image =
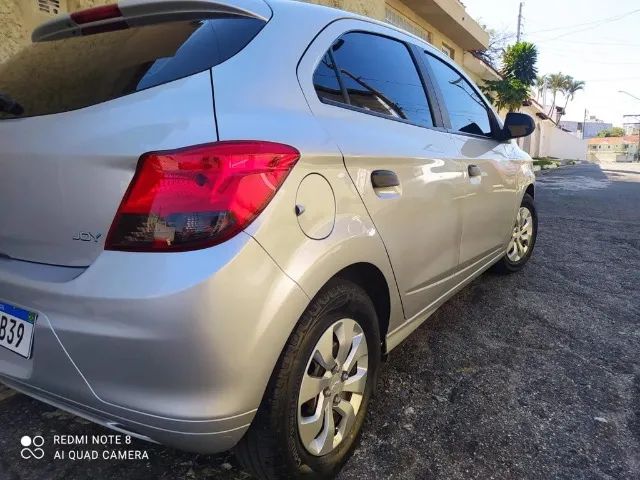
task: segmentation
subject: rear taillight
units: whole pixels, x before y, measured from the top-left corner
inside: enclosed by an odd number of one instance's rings
[[[140,158],[136,172],[115,217],[106,241],[106,250],[161,252],[194,250],[218,244],[232,237],[248,226],[269,203],[299,158],[299,152],[292,147],[276,143],[252,141],[232,141],[190,147],[178,150],[146,153]]]

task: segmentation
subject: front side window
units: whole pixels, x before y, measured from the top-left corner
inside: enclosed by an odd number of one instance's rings
[[[466,79],[459,73],[444,62],[425,52],[425,58],[433,73],[434,81],[442,92],[444,103],[449,115],[452,130],[463,133],[487,136],[491,136],[492,130],[488,107]]]
[[[345,35],[335,42],[331,50],[335,65],[347,95],[336,101],[345,102],[354,107],[419,125],[429,127],[433,126],[432,115],[423,85],[412,57],[407,47],[401,42],[378,35],[356,32]],[[329,98],[326,90],[334,90],[339,83],[334,80],[330,72],[332,64],[328,54],[314,75],[316,90],[321,100]]]

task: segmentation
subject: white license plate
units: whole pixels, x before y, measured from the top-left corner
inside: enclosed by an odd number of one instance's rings
[[[10,350],[25,358],[30,358],[32,343],[34,326],[37,318],[37,314],[5,303],[0,303],[0,346]]]

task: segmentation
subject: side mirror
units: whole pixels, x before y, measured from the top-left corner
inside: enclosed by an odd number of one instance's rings
[[[503,130],[499,134],[499,139],[504,141],[516,138],[525,137],[531,135],[535,130],[535,121],[528,115],[520,113],[514,113],[512,112],[507,114],[505,121]]]

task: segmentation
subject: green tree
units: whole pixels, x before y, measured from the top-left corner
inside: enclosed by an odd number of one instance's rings
[[[482,88],[484,93],[499,111],[504,110],[511,112],[518,111],[529,97],[530,89],[518,79],[509,78],[505,78],[497,81],[488,81]]]
[[[551,118],[552,116],[557,104],[557,94],[565,89],[565,87],[567,84],[567,76],[559,72],[560,73],[549,74],[547,77],[547,85],[550,89],[553,95],[553,99],[551,107],[548,114]]]
[[[546,75],[536,76],[535,86],[536,90],[536,99],[539,101],[545,87],[547,81],[547,77]]]
[[[625,133],[624,129],[620,127],[613,127],[611,128],[600,132],[597,136],[601,138],[610,137],[623,137]]]
[[[575,94],[579,91],[584,89],[585,85],[585,81],[579,81],[568,75],[565,79],[565,83],[563,87],[562,92],[565,97],[565,105],[561,117],[565,114],[569,103],[571,101],[575,98]]]
[[[499,110],[506,109],[511,112],[519,110],[530,95],[530,88],[534,85],[537,75],[537,48],[531,42],[519,42],[506,48],[503,58],[501,74],[503,78],[496,81],[489,81],[482,87],[483,91]]]
[[[503,58],[503,64],[502,73],[505,77],[518,79],[525,85],[529,87],[533,86],[537,78],[537,68],[536,66],[538,54],[536,46],[529,42],[520,42],[508,47],[505,52]]]

